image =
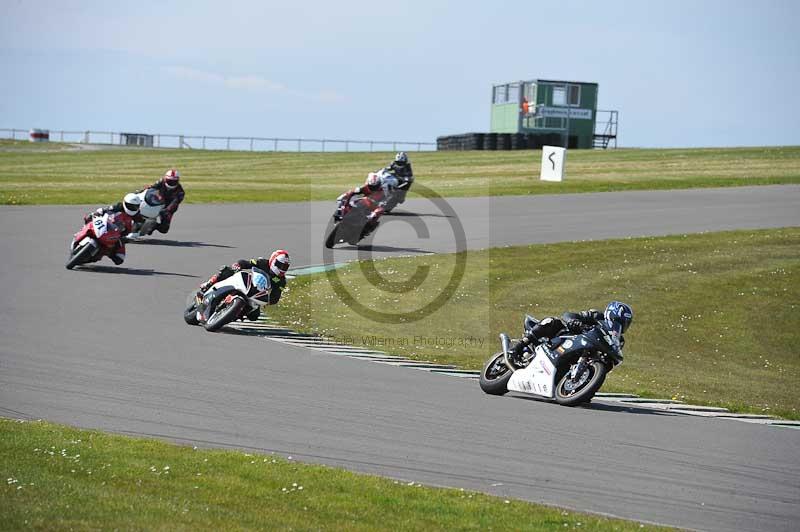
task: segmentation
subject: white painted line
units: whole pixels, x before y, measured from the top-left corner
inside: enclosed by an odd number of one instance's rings
[[[398,367],[421,370],[439,374],[473,380],[479,378],[481,372],[472,370],[460,370],[455,366],[417,361],[373,350],[369,350],[356,346],[327,343],[324,338],[308,334],[298,333],[284,327],[269,325],[268,318],[256,324],[245,324],[245,328],[255,331],[263,331],[265,339],[333,355],[342,356]],[[765,415],[753,414],[737,414],[729,412],[726,408],[698,405],[689,405],[677,400],[642,398],[634,394],[605,392],[595,394],[595,399],[636,408],[664,411],[676,414],[710,418],[734,420],[772,426],[800,429],[800,421],[782,420]]]

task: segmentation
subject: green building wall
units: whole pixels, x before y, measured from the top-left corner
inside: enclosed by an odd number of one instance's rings
[[[575,82],[555,80],[533,80],[528,82],[523,82],[523,95],[528,95],[528,87],[532,84],[536,84],[536,104],[552,107],[553,85],[577,85],[581,87],[578,105],[572,108],[591,110],[591,119],[569,118],[569,146],[584,149],[592,148],[595,128],[598,94],[598,85],[594,83]],[[503,133],[554,134],[563,134],[561,118],[535,118],[522,116],[520,102],[496,104],[492,103],[490,132]]]

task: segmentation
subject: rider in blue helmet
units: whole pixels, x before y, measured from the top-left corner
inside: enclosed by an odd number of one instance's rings
[[[633,313],[630,305],[617,301],[611,301],[603,313],[595,309],[589,309],[578,313],[566,312],[560,317],[547,317],[534,326],[530,332],[512,346],[509,355],[513,362],[520,361],[525,346],[546,339],[548,340],[563,334],[579,334],[603,322],[607,329],[619,338],[620,348],[624,345],[624,334],[632,323]]]

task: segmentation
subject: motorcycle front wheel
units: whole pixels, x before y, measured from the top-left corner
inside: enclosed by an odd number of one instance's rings
[[[501,352],[492,356],[483,367],[479,379],[479,383],[481,388],[485,393],[493,395],[503,395],[508,392],[508,382],[513,372],[505,363],[505,354]]]
[[[187,298],[187,305],[184,311],[184,318],[185,322],[189,325],[198,325],[197,314],[196,292],[191,292]]]
[[[84,263],[88,261],[92,254],[93,246],[86,244],[81,248],[75,252],[75,251],[72,252],[70,257],[65,266],[67,270],[72,270],[76,266]]]
[[[245,301],[240,297],[236,296],[228,305],[221,301],[215,309],[204,325],[205,330],[209,332],[215,332],[220,329],[225,325],[235,320],[240,316],[241,312],[245,305]]]
[[[600,360],[592,360],[587,365],[583,372],[574,379],[570,378],[570,372],[569,367],[557,381],[555,399],[559,404],[567,406],[572,406],[583,403],[589,402],[602,385],[605,379],[608,369]]]
[[[336,236],[338,225],[338,224],[333,227],[331,231],[326,238],[325,242],[325,246],[329,249],[333,248],[336,242]]]

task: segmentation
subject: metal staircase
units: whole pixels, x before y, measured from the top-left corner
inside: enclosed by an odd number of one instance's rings
[[[614,110],[597,110],[595,130],[593,137],[593,148],[607,149],[613,140],[613,148],[617,148],[618,115],[618,111]],[[601,120],[601,113],[605,114]]]

